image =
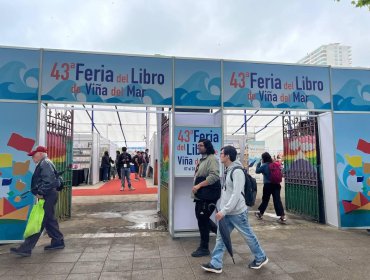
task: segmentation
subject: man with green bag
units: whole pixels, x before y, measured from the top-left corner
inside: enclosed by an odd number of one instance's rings
[[[44,227],[51,239],[51,244],[43,248],[46,250],[63,249],[65,246],[63,236],[59,229],[58,223],[55,217],[55,208],[58,198],[58,193],[56,189],[59,185],[59,181],[56,175],[56,170],[53,163],[47,157],[47,148],[39,145],[37,148],[28,154],[33,160],[36,166],[31,183],[31,192],[39,199],[44,199],[44,203],[43,207],[44,211],[44,215],[41,228],[38,232],[27,237],[27,228],[25,234],[26,240],[17,248],[11,248],[10,252],[17,255],[24,256],[31,256],[32,251],[40,237]]]

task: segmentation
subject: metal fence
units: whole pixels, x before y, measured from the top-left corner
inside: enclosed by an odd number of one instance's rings
[[[72,160],[73,134],[73,110],[62,110],[48,109],[47,114],[47,137],[48,157],[54,162],[57,171],[65,171],[62,176],[65,183],[65,187],[59,194],[58,202],[56,206],[56,217],[60,220],[66,219],[71,217],[72,191],[72,172],[71,168]]]
[[[320,162],[319,143],[317,135],[317,117],[312,117],[283,116],[284,165],[285,185],[285,196],[286,210],[314,220],[320,222],[324,222],[324,212],[322,190],[322,186],[320,178]]]

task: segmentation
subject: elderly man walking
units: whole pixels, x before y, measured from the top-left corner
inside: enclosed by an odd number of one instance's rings
[[[45,199],[44,208],[45,214],[40,232],[30,236],[17,248],[11,248],[10,252],[17,255],[26,256],[31,256],[32,251],[40,237],[44,227],[51,240],[51,244],[44,247],[45,250],[63,249],[65,246],[63,236],[59,229],[58,223],[55,217],[55,208],[58,198],[58,193],[56,189],[58,186],[58,182],[56,176],[56,170],[53,163],[47,157],[47,147],[39,146],[27,155],[31,156],[36,166],[31,182],[31,192],[39,199]]]

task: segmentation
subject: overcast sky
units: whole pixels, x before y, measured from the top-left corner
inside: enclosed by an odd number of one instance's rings
[[[349,0],[336,1],[330,0],[193,0],[186,1],[172,0],[53,0],[0,0],[1,15],[0,20],[0,45],[27,47],[107,52],[151,55],[158,54],[173,56],[202,57],[259,61],[288,62],[295,62],[321,45],[331,43],[340,43],[352,47],[353,66],[370,67],[370,12],[365,8],[360,9],[352,6]]]

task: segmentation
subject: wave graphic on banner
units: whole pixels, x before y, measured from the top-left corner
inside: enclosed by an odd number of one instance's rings
[[[115,97],[109,98],[104,101],[107,103],[121,103],[123,102],[127,104],[144,104],[165,105],[172,105],[172,98],[163,98],[163,96],[157,91],[153,89],[145,89],[145,93],[144,97],[126,96],[123,98]],[[143,89],[141,85],[133,84],[129,84],[131,85],[126,86],[124,90],[124,92],[128,92],[128,87],[133,87],[134,85],[136,89],[140,89],[141,90]]]
[[[370,107],[369,103],[370,99],[370,85],[365,85],[361,88],[361,83],[359,80],[351,79],[336,93],[333,96],[333,106],[334,110],[351,111],[355,110],[360,111],[370,111]]]
[[[314,95],[307,95],[308,99],[307,103],[297,102],[281,103],[268,101],[254,100],[252,101],[245,97],[252,91],[248,88],[238,89],[231,98],[224,102],[224,107],[238,107],[261,108],[286,108],[297,109],[302,108],[327,109],[331,108],[330,102],[325,103],[318,97]],[[295,91],[301,95],[306,95],[305,91]],[[256,95],[258,96],[258,92]]]
[[[199,71],[195,73],[186,81],[179,87],[175,89],[175,102],[176,106],[207,106],[219,107],[221,104],[220,100],[221,84],[221,78],[217,77],[210,79],[209,74],[203,71]]]
[[[38,86],[39,72],[39,68],[32,68],[27,70],[27,67],[24,63],[16,61],[12,61],[4,65],[0,68],[0,98],[3,99],[31,100],[37,100]]]
[[[93,94],[88,94],[86,87],[80,85],[81,93],[72,93],[71,89],[75,83],[72,81],[62,81],[55,86],[55,87],[45,94],[42,95],[42,100],[69,101],[87,102],[104,103],[114,103],[137,104],[143,104],[166,105],[172,105],[172,98],[163,98],[162,95],[155,90],[151,89],[145,89],[145,93],[144,97],[128,96],[124,94],[123,96],[117,97],[116,96],[102,99],[106,96],[95,95]],[[141,90],[143,89],[140,85],[134,84],[136,85],[131,84],[124,87],[124,92],[126,93],[129,91],[128,87],[134,87]]]
[[[47,93],[43,95],[42,96],[42,100],[67,101],[77,101],[75,95],[71,93],[71,89],[75,82],[71,81],[62,81],[59,83],[52,89]]]

